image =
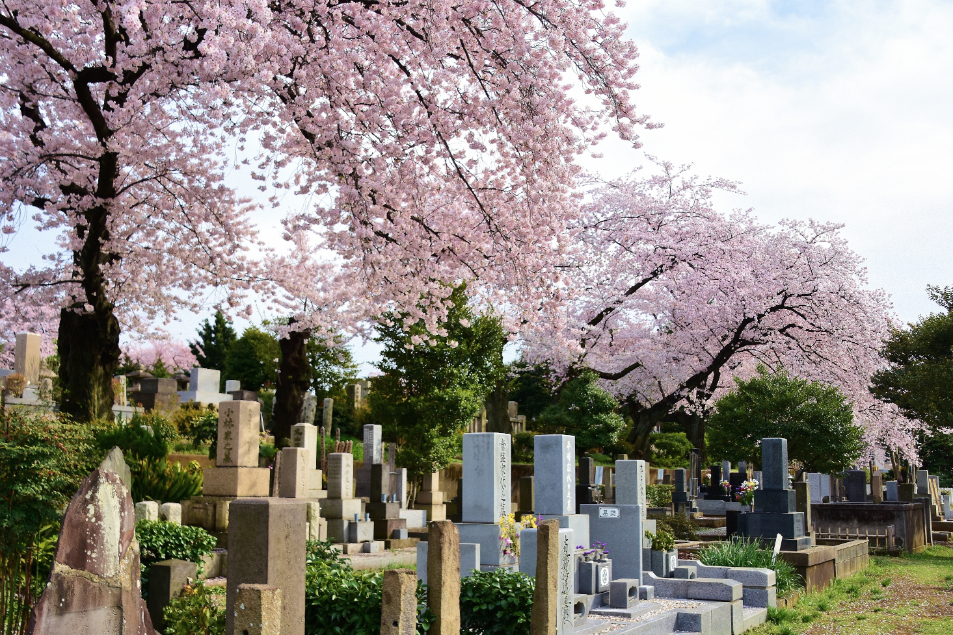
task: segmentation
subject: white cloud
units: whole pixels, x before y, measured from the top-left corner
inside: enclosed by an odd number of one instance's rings
[[[889,2],[780,3],[727,1],[704,3],[668,0],[635,2],[623,10],[641,52],[637,102],[641,111],[666,124],[663,129],[643,133],[644,151],[677,162],[694,162],[697,172],[741,180],[748,197],[724,199],[732,207],[753,207],[765,222],[787,217],[842,221],[851,246],[868,259],[871,283],[892,293],[899,316],[906,321],[936,309],[923,292],[926,284],[953,284],[953,262],[947,257],[953,206],[953,122],[950,115],[953,98],[953,3],[924,1]],[[604,148],[605,158],[587,166],[614,177],[642,161],[642,154],[610,141]]]

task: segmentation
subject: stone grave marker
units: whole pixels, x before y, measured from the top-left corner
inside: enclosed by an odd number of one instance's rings
[[[535,514],[544,519],[556,519],[561,527],[573,530],[580,544],[589,546],[589,516],[577,513],[579,508],[578,495],[583,492],[591,492],[591,479],[592,459],[587,457],[580,459],[580,478],[585,479],[585,483],[575,486],[575,438],[570,435],[537,435],[534,439],[534,470]]]

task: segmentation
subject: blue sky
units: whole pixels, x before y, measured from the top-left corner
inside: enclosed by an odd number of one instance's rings
[[[611,141],[604,143],[602,160],[589,160],[586,167],[610,178],[620,176],[644,162],[645,153],[678,163],[692,163],[698,174],[720,176],[741,182],[746,196],[724,196],[718,202],[726,209],[751,207],[765,223],[791,218],[841,222],[851,247],[866,258],[871,285],[891,293],[898,318],[906,322],[937,309],[925,296],[926,284],[953,285],[953,261],[950,256],[953,220],[953,2],[931,0],[796,2],[725,0],[635,0],[620,10],[640,51],[638,109],[666,125],[662,129],[642,132],[642,151]],[[6,261],[25,262],[38,254],[26,229]],[[185,315],[178,329],[188,339],[205,315]],[[358,347],[357,357],[365,363],[377,357],[374,347]],[[270,209],[261,218],[274,216]]]

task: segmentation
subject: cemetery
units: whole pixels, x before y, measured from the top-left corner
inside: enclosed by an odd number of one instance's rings
[[[0,11],[0,635],[848,635],[953,633],[953,297],[944,231],[949,122],[941,106],[953,9],[942,3],[795,3],[521,2],[215,2],[9,0]],[[760,209],[736,203],[749,190]]]

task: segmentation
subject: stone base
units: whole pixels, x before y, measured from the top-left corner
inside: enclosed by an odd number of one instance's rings
[[[205,405],[214,404],[216,405],[223,401],[232,401],[232,395],[224,393],[217,393],[201,391],[178,391],[178,395],[183,404],[190,401]]]
[[[797,508],[796,503],[796,490],[756,490],[754,493],[754,509],[759,513],[785,513],[796,512]]]
[[[487,523],[459,523],[458,526],[460,543],[475,543],[480,545],[480,564],[495,567],[514,564],[515,559],[509,556],[504,556],[502,543],[500,539],[501,529],[500,525]]]
[[[394,502],[385,503],[373,501],[365,504],[365,511],[370,514],[372,519],[399,518],[400,507],[400,503]]]
[[[358,514],[363,521],[363,507],[362,502],[359,498],[339,499],[326,498],[321,501],[320,506],[320,515],[325,518],[330,519],[338,519],[353,520],[354,514]]]
[[[321,518],[317,518],[308,522],[308,540],[315,541],[328,541],[327,534],[328,520]]]
[[[753,512],[739,515],[737,530],[739,535],[758,538],[774,539],[777,534],[781,534],[783,538],[790,539],[800,538],[804,536],[804,516],[803,512],[773,513]]]
[[[373,519],[373,536],[375,540],[388,540],[392,539],[394,530],[401,529],[406,529],[407,525],[406,520],[398,518],[386,518],[382,519]]]
[[[206,468],[204,471],[203,496],[248,497],[267,497],[270,493],[270,470],[266,468],[238,467],[223,467],[219,468]]]
[[[571,529],[575,532],[573,539],[575,543],[574,547],[581,545],[586,549],[590,548],[589,527],[589,518],[588,514],[574,514],[570,515],[539,515],[543,520],[552,519],[558,520],[560,528],[567,529]]]
[[[430,505],[441,505],[445,503],[445,496],[443,491],[421,491],[417,493],[415,500],[415,504]]]
[[[182,521],[183,525],[200,527],[210,532],[226,532],[228,527],[228,504],[238,497],[206,496],[196,496],[182,503]]]
[[[392,550],[410,548],[415,548],[420,541],[418,538],[407,538],[403,539],[391,539],[383,541],[387,550]]]
[[[402,509],[399,513],[399,517],[407,521],[407,525],[408,529],[417,528],[426,528],[429,515],[424,510],[410,509]],[[441,518],[440,520],[445,520],[445,518]]]
[[[415,503],[414,508],[416,510],[425,511],[427,522],[431,521],[444,520],[448,519],[447,512],[447,504],[427,504]]]

